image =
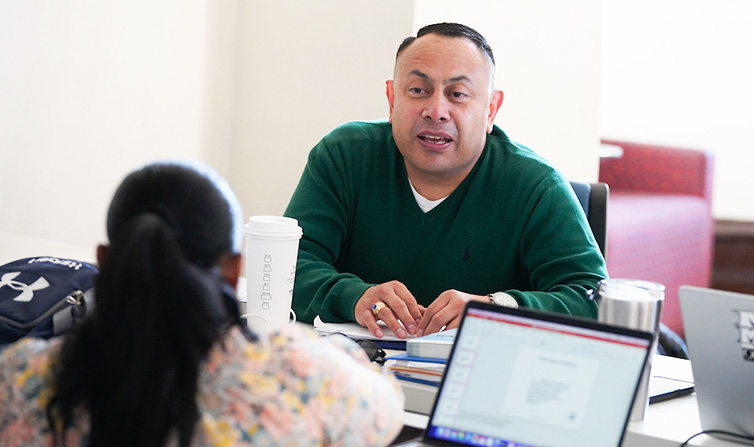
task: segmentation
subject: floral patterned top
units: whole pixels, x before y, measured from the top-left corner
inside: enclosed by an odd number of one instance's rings
[[[382,446],[393,440],[402,426],[403,396],[394,377],[369,362],[363,350],[344,337],[322,339],[303,326],[293,325],[285,330],[251,343],[235,328],[211,350],[200,376],[197,400],[200,416],[192,446]],[[50,395],[50,366],[61,346],[60,340],[23,339],[0,352],[0,447],[33,447],[50,446],[52,440],[45,412]],[[87,446],[88,418],[85,410],[81,410],[73,427],[67,431],[67,446]]]

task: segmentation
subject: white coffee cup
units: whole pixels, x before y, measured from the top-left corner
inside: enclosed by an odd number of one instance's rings
[[[291,308],[299,243],[302,234],[302,230],[296,219],[279,216],[260,215],[251,217],[244,227],[246,247],[246,313],[243,315],[252,331],[263,333],[279,330],[296,321],[296,315]]]

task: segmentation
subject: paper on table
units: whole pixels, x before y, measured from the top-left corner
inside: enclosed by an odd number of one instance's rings
[[[384,333],[383,338],[377,338],[366,328],[356,323],[324,323],[318,315],[313,322],[314,331],[322,335],[328,335],[334,333],[342,333],[350,338],[357,340],[361,339],[387,341],[405,342],[405,339],[398,338],[382,321],[377,321]],[[411,338],[410,334],[408,337]]]

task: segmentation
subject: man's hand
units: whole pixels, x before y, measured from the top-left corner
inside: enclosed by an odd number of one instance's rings
[[[381,320],[400,338],[405,338],[407,334],[416,335],[418,324],[424,314],[425,308],[419,305],[404,284],[398,281],[392,281],[374,286],[366,290],[356,304],[355,309],[355,318],[359,324],[368,328],[373,335],[380,338],[384,335],[376,320]],[[384,303],[384,307],[378,304],[376,316],[372,307],[377,303]]]
[[[482,295],[475,295],[450,289],[440,294],[426,310],[422,319],[419,324],[418,335],[420,336],[436,332],[445,327],[445,329],[451,329],[459,326],[462,315],[466,302],[472,300],[489,302],[489,297]]]

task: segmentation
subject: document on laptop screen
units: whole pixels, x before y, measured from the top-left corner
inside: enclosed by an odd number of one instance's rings
[[[640,373],[646,356],[648,341],[555,323],[471,308],[459,336],[429,428],[442,435],[442,429],[482,434],[495,438],[532,445],[582,446],[589,445],[617,445],[626,422]]]

